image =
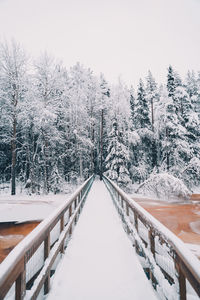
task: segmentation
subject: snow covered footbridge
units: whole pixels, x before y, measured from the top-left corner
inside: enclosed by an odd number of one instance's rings
[[[35,299],[62,300],[66,299],[73,300],[105,300],[118,299],[122,300],[139,299],[200,299],[200,261],[183,245],[185,244],[136,203],[111,181],[104,176],[104,182],[96,180],[93,184],[94,177],[92,176],[60,207],[52,214],[42,222],[20,243],[14,249],[7,257],[0,266],[0,299]],[[122,224],[115,210],[114,205],[122,219]],[[87,200],[82,213],[82,209],[86,199]],[[81,212],[81,218],[77,224],[77,222]],[[127,234],[123,231],[123,226]]]

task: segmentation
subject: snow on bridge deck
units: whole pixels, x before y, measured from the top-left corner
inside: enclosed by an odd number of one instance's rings
[[[111,198],[103,182],[95,181],[90,191],[80,218],[67,248],[66,253],[56,271],[50,293],[46,300],[64,299],[75,300],[109,300],[113,299],[118,300],[128,300],[133,299],[137,300],[149,299],[147,300],[156,299],[153,289],[148,281],[136,256],[135,251],[124,231],[119,217],[112,202]]]

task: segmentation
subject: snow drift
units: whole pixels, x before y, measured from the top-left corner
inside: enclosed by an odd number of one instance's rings
[[[191,194],[191,193],[181,180],[167,173],[163,173],[159,174],[153,174],[145,181],[140,185],[136,191],[136,193],[138,193],[143,194],[147,196],[151,196],[164,200],[188,200]]]

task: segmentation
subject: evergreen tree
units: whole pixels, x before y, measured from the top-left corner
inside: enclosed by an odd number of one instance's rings
[[[150,129],[151,127],[149,107],[149,105],[148,101],[146,97],[143,81],[140,79],[138,88],[137,93],[137,99],[135,113],[135,119],[136,129],[145,128],[146,128]]]
[[[130,182],[130,177],[129,172],[127,167],[129,160],[129,155],[128,150],[124,143],[122,134],[119,130],[118,127],[118,123],[116,118],[114,118],[112,125],[112,129],[108,137],[109,142],[108,149],[108,155],[106,159],[106,163],[107,175],[109,178],[117,183],[121,186],[127,186]]]
[[[154,78],[153,77],[151,72],[150,71],[148,72],[147,81],[146,92],[148,101],[149,101],[151,108],[151,121],[152,131],[154,131],[154,105],[157,100],[158,100],[158,96],[157,85]]]
[[[149,103],[147,99],[144,87],[144,85],[141,79],[140,79],[138,88],[137,93],[137,97],[135,109],[135,125],[136,131],[139,137],[137,145],[132,148],[132,149],[135,153],[133,154],[135,158],[135,166],[137,169],[138,173],[137,175],[134,168],[135,178],[137,178],[140,182],[143,178],[144,177],[140,178],[140,174],[144,174],[144,171],[140,172],[140,166],[145,165],[146,170],[146,174],[150,172],[151,172],[152,168],[152,152],[153,133],[151,129],[152,129],[150,118],[150,114]]]
[[[157,84],[156,83],[154,78],[153,77],[151,72],[149,70],[147,78],[147,84],[146,88],[147,98],[150,104],[151,110],[151,125],[153,133],[154,131],[154,125],[155,119],[154,115],[155,107],[155,102],[157,102],[159,97],[158,96]],[[154,137],[152,141],[152,167],[153,169],[156,165],[157,167],[157,141],[154,134]]]
[[[174,71],[171,65],[170,65],[168,69],[167,80],[167,86],[168,92],[168,96],[173,98],[174,97],[175,87],[176,89],[175,76]]]
[[[134,90],[132,86],[131,85],[130,94],[130,107],[131,123],[131,127],[132,129],[135,128],[135,101]]]
[[[186,88],[190,98],[192,99],[192,97],[197,95],[198,91],[197,81],[195,75],[194,71],[189,71],[187,72],[186,81]]]

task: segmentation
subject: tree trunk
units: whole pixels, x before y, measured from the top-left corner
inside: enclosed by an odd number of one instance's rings
[[[168,141],[169,143],[168,138],[169,140],[168,127],[166,130],[167,144],[167,149],[166,153],[167,159],[167,171],[169,171],[170,165],[170,157],[169,148]]]
[[[154,106],[153,99],[151,99],[151,111],[152,125],[152,130],[154,133]]]
[[[82,156],[80,153],[79,162],[80,164],[79,165],[80,170],[79,168],[80,171],[80,176],[82,179],[83,175],[83,167],[82,160]]]
[[[95,160],[94,145],[94,135],[95,131],[94,127],[93,114],[93,110],[91,110],[91,118],[92,122],[91,127],[91,138],[93,146],[92,145],[91,152],[91,175],[95,172]]]
[[[100,127],[101,125],[100,130],[100,180],[102,180],[103,172],[103,108],[101,111],[101,122]]]
[[[16,123],[17,123],[15,114],[14,113],[13,120],[13,133],[11,141],[11,153],[12,157],[11,172],[11,195],[15,195],[16,193]]]
[[[44,190],[45,194],[48,194],[50,189],[49,184],[49,174],[48,159],[49,153],[47,152],[49,152],[48,147],[48,143],[45,138],[44,156]]]

